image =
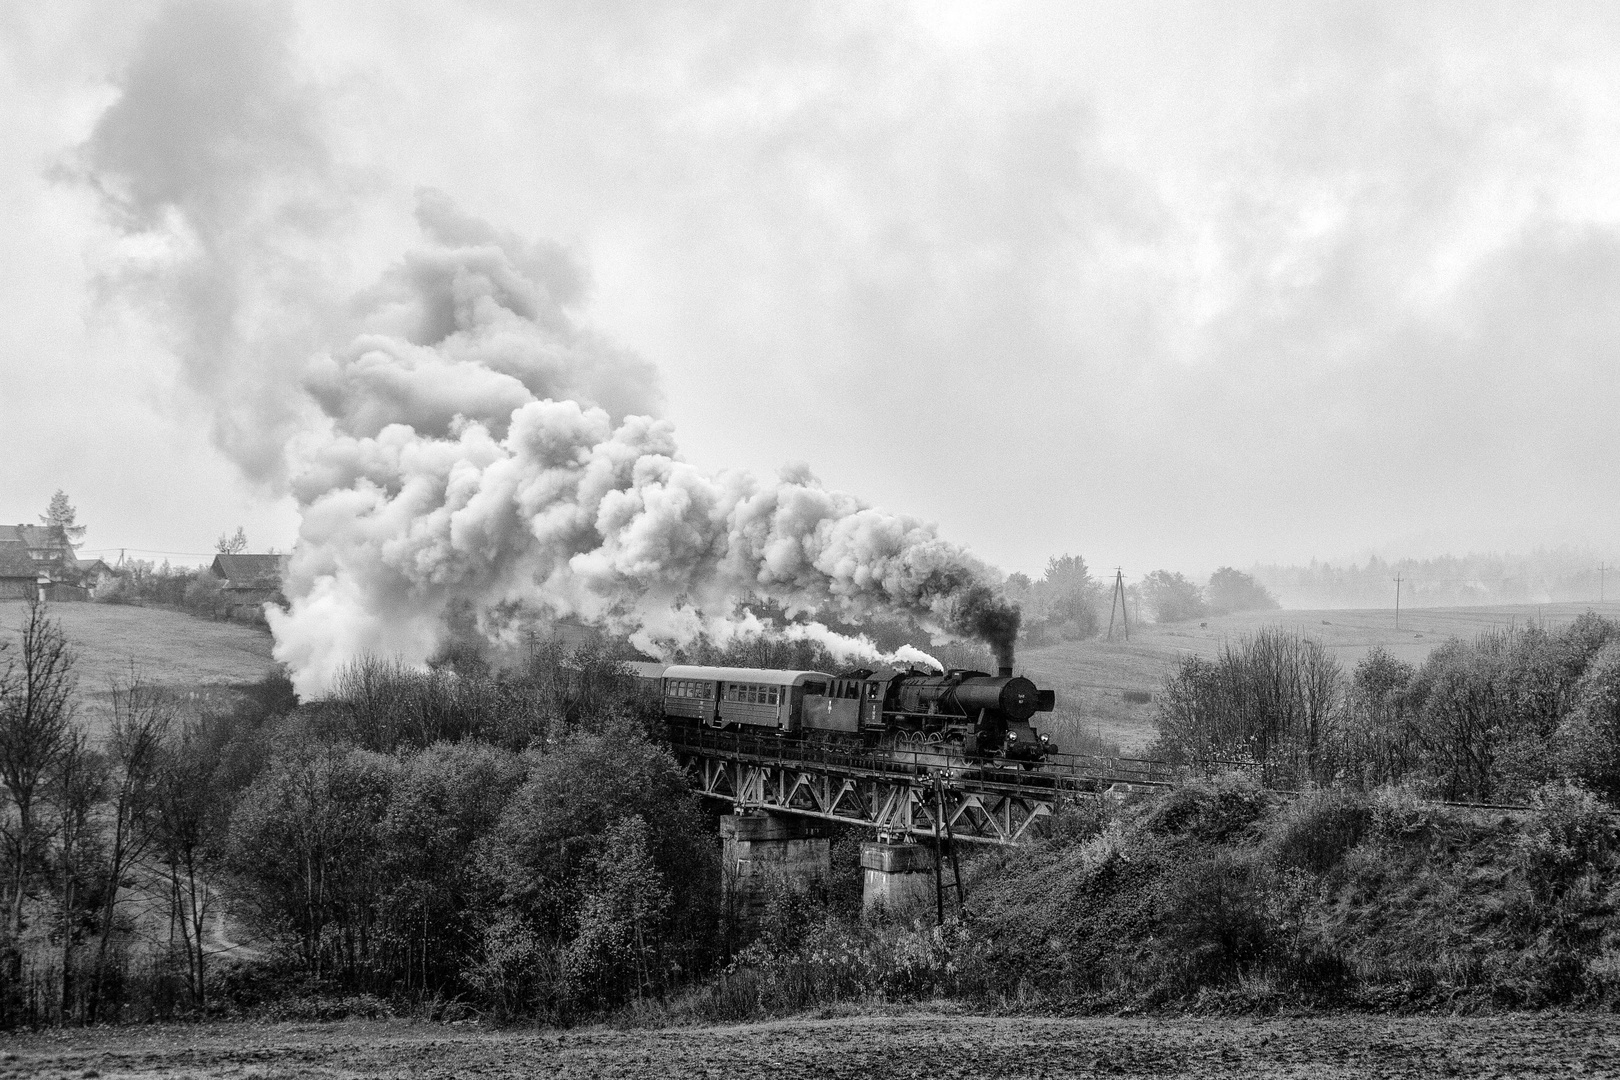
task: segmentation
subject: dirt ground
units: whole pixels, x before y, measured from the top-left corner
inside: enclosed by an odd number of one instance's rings
[[[741,1026],[647,1030],[496,1030],[396,1021],[309,1024],[175,1026],[38,1033],[0,1041],[0,1077],[176,1077],[380,1077],[751,1078],[1006,1077],[1011,1078],[1115,1076],[1283,1078],[1620,1076],[1620,1015],[1570,1013],[1457,1018],[1316,1017],[1303,1019],[1001,1018],[927,1014],[791,1020]]]

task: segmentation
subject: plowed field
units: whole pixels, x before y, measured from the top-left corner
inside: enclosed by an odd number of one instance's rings
[[[42,1033],[0,1042],[0,1077],[381,1077],[756,1078],[1001,1077],[1015,1078],[1108,1076],[1280,1078],[1620,1076],[1620,1018],[1610,1014],[1543,1014],[1458,1018],[1317,1017],[1302,1019],[1033,1019],[914,1014],[822,1020],[801,1019],[742,1026],[646,1030],[496,1031],[395,1021],[302,1025],[215,1024]]]

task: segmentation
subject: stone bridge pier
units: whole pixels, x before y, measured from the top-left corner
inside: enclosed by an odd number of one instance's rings
[[[718,820],[723,843],[723,885],[727,907],[738,926],[757,928],[773,890],[807,891],[829,880],[832,872],[831,843],[833,824],[805,817],[757,811],[723,816]],[[864,842],[860,849],[863,914],[873,918],[885,912],[907,912],[936,906],[936,889],[952,890],[952,881],[936,882],[936,856],[931,844],[884,840]]]
[[[866,842],[861,845],[860,858],[863,875],[862,908],[866,917],[875,917],[885,912],[910,911],[923,906],[932,907],[936,904],[935,853],[929,846],[915,843]]]
[[[727,902],[738,923],[756,926],[773,885],[801,891],[826,881],[831,875],[830,827],[813,820],[789,815],[750,812],[723,816],[719,821],[723,845],[723,881]]]

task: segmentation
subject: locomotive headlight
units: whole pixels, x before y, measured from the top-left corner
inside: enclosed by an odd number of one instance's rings
[[[1049,744],[1051,740],[1048,734],[1043,733],[1039,735],[1040,741],[1044,744]]]
[[[1017,732],[1009,732],[1007,737],[1009,742],[1013,742],[1017,741],[1018,737]]]

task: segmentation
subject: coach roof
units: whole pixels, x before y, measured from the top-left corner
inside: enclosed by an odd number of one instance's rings
[[[797,685],[810,678],[829,680],[832,676],[818,671],[790,671],[766,669],[672,665],[663,672],[664,679],[675,679],[717,681],[732,683],[749,683],[769,685]]]

